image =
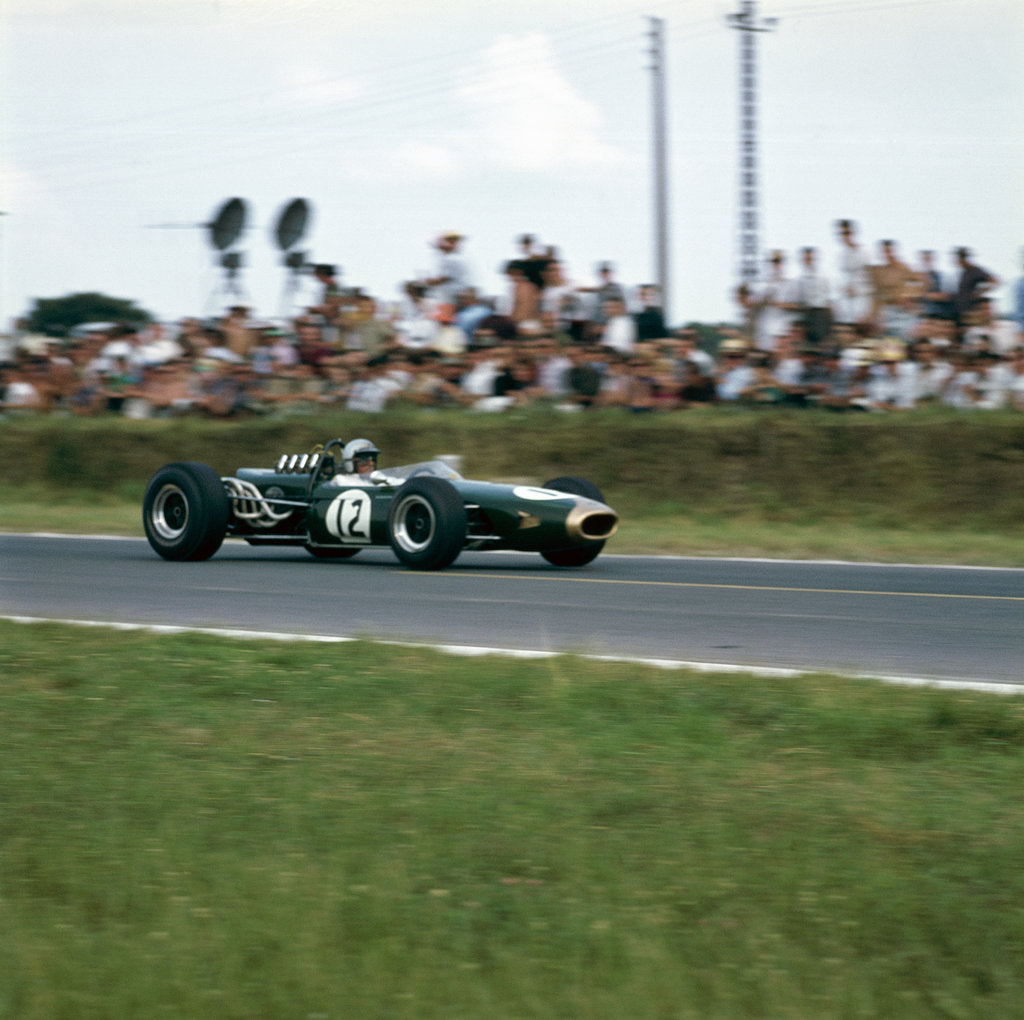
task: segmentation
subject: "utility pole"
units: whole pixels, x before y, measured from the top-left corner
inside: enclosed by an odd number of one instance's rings
[[[740,142],[739,167],[739,283],[750,284],[758,278],[760,261],[759,242],[758,122],[756,39],[758,33],[771,31],[778,22],[775,18],[759,19],[756,10],[756,0],[741,0],[740,10],[727,16],[729,24],[740,32]]]
[[[3,239],[2,231],[0,231],[0,355],[6,355],[5,346],[5,335],[7,331],[7,321],[4,315],[4,299],[6,268],[2,243]],[[4,217],[9,214],[5,211],[0,211],[0,217]]]
[[[666,100],[664,33],[665,19],[650,16],[650,66],[652,86],[652,131],[653,209],[653,228],[656,282],[660,292],[661,305],[666,322],[670,321],[669,305],[670,301],[668,257],[669,215],[668,210]]]

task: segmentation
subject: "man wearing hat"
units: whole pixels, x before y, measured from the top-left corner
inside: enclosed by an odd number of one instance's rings
[[[748,359],[749,349],[747,344],[741,337],[733,335],[728,337],[721,342],[718,353],[718,369],[715,382],[715,390],[718,401],[731,402],[738,401],[742,392],[754,382],[756,374]]]

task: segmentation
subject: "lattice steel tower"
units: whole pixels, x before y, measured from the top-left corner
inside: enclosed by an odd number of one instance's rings
[[[756,10],[756,0],[741,0],[739,11],[728,15],[728,23],[740,33],[740,136],[739,171],[739,283],[752,283],[759,276],[759,200],[756,37],[758,33],[771,31],[777,23],[777,19],[759,19]]]

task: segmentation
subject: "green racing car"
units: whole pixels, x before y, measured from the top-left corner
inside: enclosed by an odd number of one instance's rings
[[[255,545],[299,546],[320,559],[347,559],[366,548],[389,546],[404,565],[415,570],[438,570],[450,566],[464,549],[535,551],[556,567],[580,567],[594,561],[618,527],[618,517],[593,483],[578,477],[556,477],[541,487],[468,480],[442,459],[377,470],[377,449],[368,439],[332,439],[307,453],[281,456],[273,467],[239,468],[233,476],[221,476],[210,466],[195,462],[175,462],[158,469],[149,482],[143,501],[143,523],[150,546],[166,560],[201,561],[215,555],[227,536]]]

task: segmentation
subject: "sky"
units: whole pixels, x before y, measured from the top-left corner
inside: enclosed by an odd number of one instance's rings
[[[403,281],[430,273],[434,265],[433,237],[450,229],[467,235],[462,254],[485,295],[506,290],[500,271],[524,231],[557,248],[574,283],[592,283],[596,262],[610,260],[628,286],[656,280],[650,19],[664,23],[668,184],[668,309],[671,322],[733,320],[738,267],[739,34],[727,22],[740,0],[445,0],[0,0],[0,325],[28,312],[36,300],[91,290],[135,301],[163,321],[220,313],[228,303],[247,303],[262,320],[279,320],[312,296],[311,281],[289,274],[273,236],[279,215],[291,199],[304,198],[312,213],[298,246],[310,261],[337,263],[344,283],[394,301]],[[921,248],[935,249],[945,270],[953,246],[967,245],[1004,283],[995,297],[1005,311],[1024,245],[1024,4],[1014,0],[759,0],[757,14],[778,22],[757,37],[761,250],[817,245],[826,272],[835,266],[834,220],[854,218],[873,256],[881,238],[894,238],[909,263]],[[246,228],[236,242],[245,266],[232,282],[221,268],[206,225],[233,196],[246,202]]]

